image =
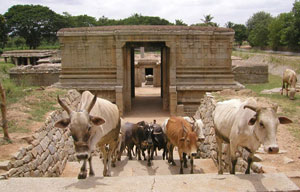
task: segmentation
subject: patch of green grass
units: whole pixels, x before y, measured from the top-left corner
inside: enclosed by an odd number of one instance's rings
[[[270,74],[269,73],[268,79],[269,77],[269,82],[264,84],[247,84],[244,86],[248,89],[250,89],[255,92],[255,93],[260,94],[261,91],[267,89],[271,89],[279,87],[283,86],[282,85],[282,81],[281,77]]]
[[[32,101],[34,102],[28,102],[27,105],[30,109],[31,110],[27,111],[30,115],[31,114],[32,119],[31,120],[33,121],[42,122],[46,119],[44,117],[46,113],[57,109],[59,108],[54,106],[58,103],[57,102],[56,99],[57,95],[61,95],[66,94],[66,91],[62,90],[56,90],[58,91],[51,92],[47,95],[47,99],[44,98],[46,97],[42,94],[43,92],[42,91],[40,92],[34,93],[37,94],[36,97],[40,102]]]
[[[253,55],[251,53],[238,51],[233,51],[232,54],[234,56],[242,58],[244,60],[250,59],[249,58]]]
[[[16,122],[12,121],[8,121],[8,132],[11,133],[17,133],[15,132],[20,133],[28,133],[29,131],[29,130],[23,127],[18,125]],[[0,131],[0,133],[3,134],[3,130],[1,126]]]

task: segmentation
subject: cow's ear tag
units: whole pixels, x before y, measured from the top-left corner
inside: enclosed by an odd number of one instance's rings
[[[100,117],[90,116],[90,119],[94,125],[98,126],[104,124],[105,122],[105,120],[104,119]]]
[[[256,117],[253,117],[249,120],[248,125],[252,126],[253,125],[254,125],[257,119]]]
[[[56,122],[54,126],[60,128],[65,128],[69,125],[70,121],[70,118],[65,118],[67,119],[62,119]]]

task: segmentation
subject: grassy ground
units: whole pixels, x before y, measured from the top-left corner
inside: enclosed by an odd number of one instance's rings
[[[257,93],[259,97],[263,97],[268,98],[272,101],[278,104],[281,109],[279,112],[279,115],[286,116],[291,119],[295,122],[289,125],[289,129],[294,136],[300,141],[300,131],[299,127],[300,117],[299,118],[300,110],[300,93],[296,94],[295,99],[296,100],[290,100],[284,95],[280,95],[280,93],[274,94],[260,94],[261,91],[265,89],[269,89],[281,87],[282,85],[281,77],[272,75],[269,75],[269,83],[263,84],[251,84],[245,85],[246,87],[247,88],[252,90]]]
[[[44,90],[38,87],[30,86],[26,85],[26,82],[22,83],[20,86],[16,85],[13,81],[9,79],[9,74],[8,76],[9,69],[15,66],[11,63],[5,63],[0,57],[0,72],[1,82],[4,88],[6,93],[7,105],[8,110],[12,111],[20,116],[19,119],[15,119],[12,117],[8,116],[9,133],[14,133],[16,132],[21,133],[28,132],[31,124],[35,122],[44,122],[46,113],[57,109],[56,105],[57,103],[56,99],[57,95],[64,95],[67,91],[58,89],[48,90]],[[0,133],[2,133],[2,129],[0,129]]]

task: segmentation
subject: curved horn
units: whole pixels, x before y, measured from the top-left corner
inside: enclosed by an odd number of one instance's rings
[[[191,118],[192,118],[194,122],[196,122],[196,118],[195,120],[194,116],[191,116]]]
[[[185,127],[183,123],[182,122],[183,131],[184,129],[184,134],[188,133],[188,131],[186,127]]]
[[[249,105],[245,105],[244,108],[245,110],[245,108],[249,108],[249,109],[254,111],[255,112],[259,111],[258,110],[257,108]]]
[[[96,93],[93,98],[93,99],[87,109],[88,115],[94,106],[96,102],[97,98],[97,93]]]
[[[57,98],[58,102],[63,109],[70,115],[72,110],[66,105],[65,105],[64,101],[63,103],[59,97],[59,95],[57,95]]]

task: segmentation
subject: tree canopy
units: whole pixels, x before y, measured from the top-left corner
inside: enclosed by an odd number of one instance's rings
[[[6,23],[6,21],[3,15],[0,14],[0,48],[4,48],[5,45],[8,39],[8,29]]]
[[[260,47],[264,47],[268,45],[268,35],[269,33],[268,26],[271,22],[273,18],[272,17],[270,14],[262,11],[256,13],[251,17],[248,20],[246,24],[249,33],[248,38],[248,40],[251,46]]]
[[[65,21],[61,15],[57,14],[53,11],[46,7],[39,5],[15,5],[10,8],[4,15],[5,19],[7,20],[7,24],[9,29],[12,36],[18,36],[22,37],[26,40],[26,44],[31,48],[35,48],[40,45],[43,38],[48,41],[56,40],[56,32],[62,27],[66,26]]]

